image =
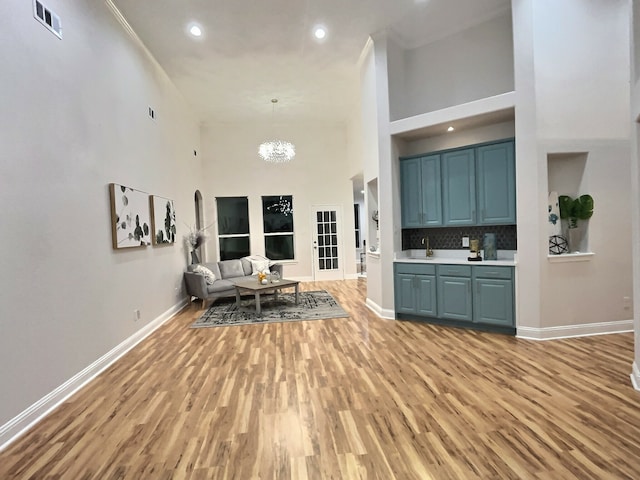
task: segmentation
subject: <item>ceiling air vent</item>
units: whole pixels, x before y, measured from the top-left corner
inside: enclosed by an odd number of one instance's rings
[[[62,31],[60,17],[53,12],[41,2],[38,0],[34,0],[33,4],[34,10],[34,17],[37,20],[49,30],[59,38],[62,39]]]

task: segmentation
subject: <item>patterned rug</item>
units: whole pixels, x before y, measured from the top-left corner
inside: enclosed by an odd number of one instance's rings
[[[299,293],[299,304],[295,305],[295,293],[280,293],[276,302],[271,294],[261,298],[261,315],[256,314],[254,296],[243,297],[240,309],[236,306],[235,297],[218,299],[213,304],[190,328],[196,328],[263,323],[340,318],[349,316],[327,291],[307,291]]]

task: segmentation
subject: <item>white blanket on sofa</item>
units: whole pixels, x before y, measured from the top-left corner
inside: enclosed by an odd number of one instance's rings
[[[273,264],[270,259],[260,255],[250,255],[252,256],[242,257],[247,260],[251,263],[252,267],[252,275],[256,275],[260,272],[267,274],[271,273],[269,267]]]

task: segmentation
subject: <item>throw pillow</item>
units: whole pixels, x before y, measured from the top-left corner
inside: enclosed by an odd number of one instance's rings
[[[241,277],[245,276],[244,269],[241,260],[237,259],[232,259],[230,260],[225,260],[218,262],[218,264],[222,278],[225,279]]]
[[[205,282],[209,285],[213,284],[215,280],[215,276],[212,271],[208,268],[201,265],[197,265],[194,269],[193,271],[196,273],[202,274],[205,278]]]

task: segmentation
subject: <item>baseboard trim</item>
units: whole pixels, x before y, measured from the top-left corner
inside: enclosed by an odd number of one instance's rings
[[[305,277],[299,276],[287,276],[284,278],[301,282],[310,282],[314,281],[314,278],[311,276],[303,276]]]
[[[622,320],[624,321],[601,322],[588,324],[560,326],[540,328],[526,327],[518,326],[516,336],[519,338],[533,340],[548,340],[577,337],[599,335],[632,332],[634,328],[633,320]]]
[[[381,318],[390,319],[395,319],[395,310],[384,309],[378,305],[373,301],[367,297],[365,304],[368,308],[374,312],[375,314]]]
[[[143,327],[121,343],[51,392],[43,397],[4,425],[0,426],[0,452],[6,448],[66,400],[82,388],[153,332],[185,307],[188,303],[187,299],[183,299],[148,324]]]
[[[378,316],[382,318],[382,308],[369,298],[366,298],[365,305]]]
[[[632,372],[630,376],[632,385],[635,390],[640,391],[640,369],[637,364],[634,360],[632,367]]]
[[[387,319],[391,319],[395,320],[395,311],[393,310],[387,309],[383,309],[382,308],[380,317]]]

